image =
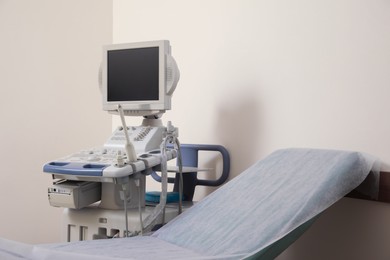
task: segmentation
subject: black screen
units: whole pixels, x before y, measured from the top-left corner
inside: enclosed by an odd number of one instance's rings
[[[107,97],[108,101],[127,101],[158,100],[159,96],[159,47],[149,47],[146,48],[115,50],[108,51],[107,64]]]

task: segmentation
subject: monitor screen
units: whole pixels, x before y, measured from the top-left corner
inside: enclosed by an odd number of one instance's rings
[[[109,102],[114,101],[128,101],[159,100],[159,47],[151,47],[149,48],[127,49],[108,51],[107,63],[108,67],[107,76],[108,85],[107,92],[107,99]]]

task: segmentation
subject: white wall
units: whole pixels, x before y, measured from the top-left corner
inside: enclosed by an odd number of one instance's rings
[[[112,42],[112,1],[76,0],[64,1],[41,0],[33,1],[11,0],[1,0],[0,5],[0,139],[1,146],[0,161],[2,166],[0,188],[0,236],[6,238],[29,243],[60,242],[61,218],[61,210],[48,206],[47,189],[51,182],[51,176],[42,172],[42,164],[81,149],[101,144],[109,135],[111,127],[111,117],[102,111],[97,81],[97,74],[101,57],[101,45]]]
[[[181,143],[220,143],[229,149],[232,159],[232,177],[236,175],[253,163],[278,148],[295,147],[309,147],[356,150],[368,152],[381,158],[388,170],[390,161],[390,121],[387,117],[390,105],[387,99],[390,95],[390,5],[388,1],[344,0],[317,1],[307,0],[289,1],[285,0],[269,1],[245,0],[184,1],[176,0],[159,1],[155,0],[140,1],[114,0],[113,42],[129,42],[162,39],[169,39],[181,72],[181,79],[173,98],[173,109],[163,117],[180,128]],[[368,254],[372,255],[371,259],[389,259],[389,251],[381,239],[390,240],[390,205],[372,203],[368,205],[364,202],[344,200],[327,212],[301,243],[290,248],[280,259],[366,259]],[[349,232],[338,232],[343,224],[333,225],[332,219],[354,219]],[[332,236],[324,236],[325,231],[332,233],[339,241],[339,247],[332,247]],[[349,211],[339,205],[348,205]],[[365,218],[357,217],[364,214]]]

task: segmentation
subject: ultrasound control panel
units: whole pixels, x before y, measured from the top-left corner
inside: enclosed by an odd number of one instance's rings
[[[130,141],[133,143],[135,150],[137,154],[144,153],[153,150],[158,149],[163,139],[166,128],[163,126],[154,127],[150,126],[128,126],[127,129],[129,136]],[[123,127],[118,127],[109,138],[104,145],[104,147],[109,148],[116,148],[123,149],[125,145],[126,141],[125,132]]]
[[[118,127],[106,142],[103,147],[97,147],[83,150],[48,163],[44,165],[43,172],[59,175],[66,179],[77,179],[72,177],[76,176],[89,177],[101,177],[118,178],[131,175],[134,173],[149,169],[162,163],[162,156],[160,152],[160,146],[165,134],[166,128],[162,126],[155,127],[149,126],[140,126],[138,127],[128,127],[129,138],[133,144],[137,155],[137,161],[131,163],[127,162],[127,156],[124,148],[126,141],[125,132],[123,127]],[[167,160],[177,158],[176,150],[172,149],[167,149]],[[127,163],[118,163],[123,161]]]

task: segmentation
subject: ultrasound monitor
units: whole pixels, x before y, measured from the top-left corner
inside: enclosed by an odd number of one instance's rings
[[[169,41],[163,40],[159,41],[143,42],[123,44],[116,44],[104,46],[103,51],[103,58],[101,76],[101,87],[103,99],[103,109],[112,113],[117,113],[118,105],[121,105],[125,114],[129,116],[159,116],[167,110],[171,109],[171,97],[179,79],[179,71],[175,62],[170,53],[170,46]]]

